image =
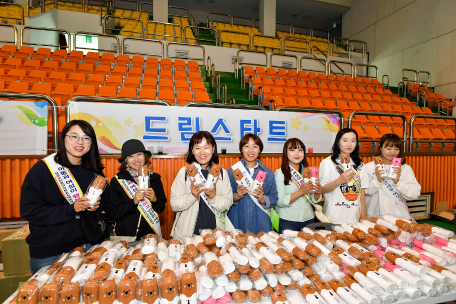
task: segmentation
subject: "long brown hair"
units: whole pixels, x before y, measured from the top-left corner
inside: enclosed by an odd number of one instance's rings
[[[289,162],[288,158],[287,153],[289,149],[293,149],[302,148],[304,152],[304,157],[300,164],[300,169],[303,167],[309,167],[306,155],[306,148],[304,144],[300,139],[296,138],[289,138],[285,143],[283,147],[282,161],[281,168],[282,172],[284,176],[284,184],[289,186],[289,182],[291,178],[291,174],[289,168]]]
[[[127,168],[126,157],[123,162],[120,164],[119,169],[118,167],[119,172],[123,172],[127,171]],[[145,153],[144,152],[145,160],[144,166],[145,165],[151,165],[151,162],[149,156]]]
[[[379,146],[378,150],[376,154],[378,156],[382,156],[381,151],[382,148],[391,146],[394,147],[399,148],[399,153],[397,157],[402,159],[401,160],[401,164],[405,164],[406,160],[404,156],[403,145],[401,138],[398,135],[391,133],[382,136],[380,140]]]

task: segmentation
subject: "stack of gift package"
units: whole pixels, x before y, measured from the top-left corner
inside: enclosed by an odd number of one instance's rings
[[[81,247],[63,255],[54,265],[43,268],[22,284],[6,303],[39,304],[77,303],[92,304],[139,304],[176,303],[191,304],[201,302],[205,304],[236,302],[260,302],[267,299],[275,303],[287,303],[287,297],[301,295],[307,302],[316,304],[367,303],[371,304],[390,303],[407,298],[416,299],[422,296],[439,296],[456,289],[456,274],[446,267],[456,262],[456,239],[453,232],[427,224],[421,225],[414,222],[386,215],[381,218],[372,218],[356,223],[345,223],[328,230],[312,230],[305,227],[302,232],[286,230],[280,235],[274,232],[261,232],[257,235],[236,230],[230,232],[218,230],[202,229],[200,235],[186,236],[183,240],[173,239],[167,241],[150,234],[134,246],[122,241],[118,242],[106,241],[83,252]]]

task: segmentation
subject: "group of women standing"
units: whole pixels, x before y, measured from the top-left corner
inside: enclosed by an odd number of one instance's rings
[[[274,173],[259,161],[264,144],[257,135],[247,134],[240,140],[239,147],[242,158],[236,166],[244,171],[248,180],[254,180],[261,175],[262,185],[253,189],[239,183],[238,170],[220,168],[219,175],[212,187],[205,187],[190,176],[186,165],[179,170],[171,188],[170,205],[176,216],[171,233],[172,237],[181,238],[186,235],[198,234],[203,228],[235,228],[254,233],[271,230],[274,216],[279,216],[279,232],[285,229],[298,230],[315,221],[314,207],[324,198],[323,214],[335,224],[358,221],[370,216],[389,214],[405,218],[410,218],[405,201],[417,198],[421,189],[410,166],[406,166],[400,138],[393,134],[387,134],[381,139],[377,155],[381,157],[388,171],[394,157],[402,158],[402,167],[396,168],[397,178],[393,180],[381,179],[382,174],[372,162],[364,165],[359,156],[358,136],[355,130],[346,128],[337,133],[332,149],[332,154],[321,162],[318,181],[306,181],[303,177],[305,168],[309,167],[305,144],[298,138],[287,139],[283,147],[281,166]],[[25,178],[21,194],[21,216],[30,222],[30,234],[27,238],[30,250],[32,272],[57,260],[60,254],[76,247],[89,246],[81,220],[87,214],[104,210],[106,216],[116,222],[114,234],[139,239],[144,235],[156,232],[150,222],[144,218],[138,207],[139,203],[146,200],[156,213],[163,213],[167,202],[160,175],[149,170],[148,188],[131,193],[125,190],[125,184],[138,184],[138,171],[141,166],[149,165],[151,154],[139,140],[128,140],[122,147],[119,171],[97,203],[90,208],[80,189],[85,190],[96,175],[103,175],[95,134],[90,124],[81,120],[73,120],[64,127],[60,137],[60,151],[36,163]],[[216,141],[210,132],[198,131],[191,137],[185,161],[194,167],[200,179],[204,181],[211,178],[211,169],[216,170],[219,160]],[[67,173],[82,194],[71,201],[66,195],[52,170],[52,164]],[[390,189],[403,200],[391,200]]]

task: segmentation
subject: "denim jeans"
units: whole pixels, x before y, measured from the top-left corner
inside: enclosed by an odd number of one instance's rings
[[[43,267],[53,265],[58,259],[58,258],[62,256],[62,254],[58,254],[60,255],[57,255],[45,258],[30,258],[30,265],[31,273],[34,274]],[[84,250],[84,252],[88,250],[91,246],[91,244],[87,243],[82,246]]]
[[[297,222],[285,220],[281,218],[280,220],[279,229],[280,232],[278,233],[282,234],[283,232],[283,230],[289,229],[295,231],[302,231],[300,230],[310,224],[314,223],[314,219],[309,220],[304,222]]]

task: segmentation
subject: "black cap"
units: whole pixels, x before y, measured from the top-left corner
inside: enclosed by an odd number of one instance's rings
[[[131,139],[127,141],[122,145],[122,150],[121,157],[122,158],[118,159],[119,163],[123,162],[127,156],[134,154],[134,153],[143,152],[150,157],[153,155],[150,151],[146,150],[144,144],[139,140],[135,139]]]

